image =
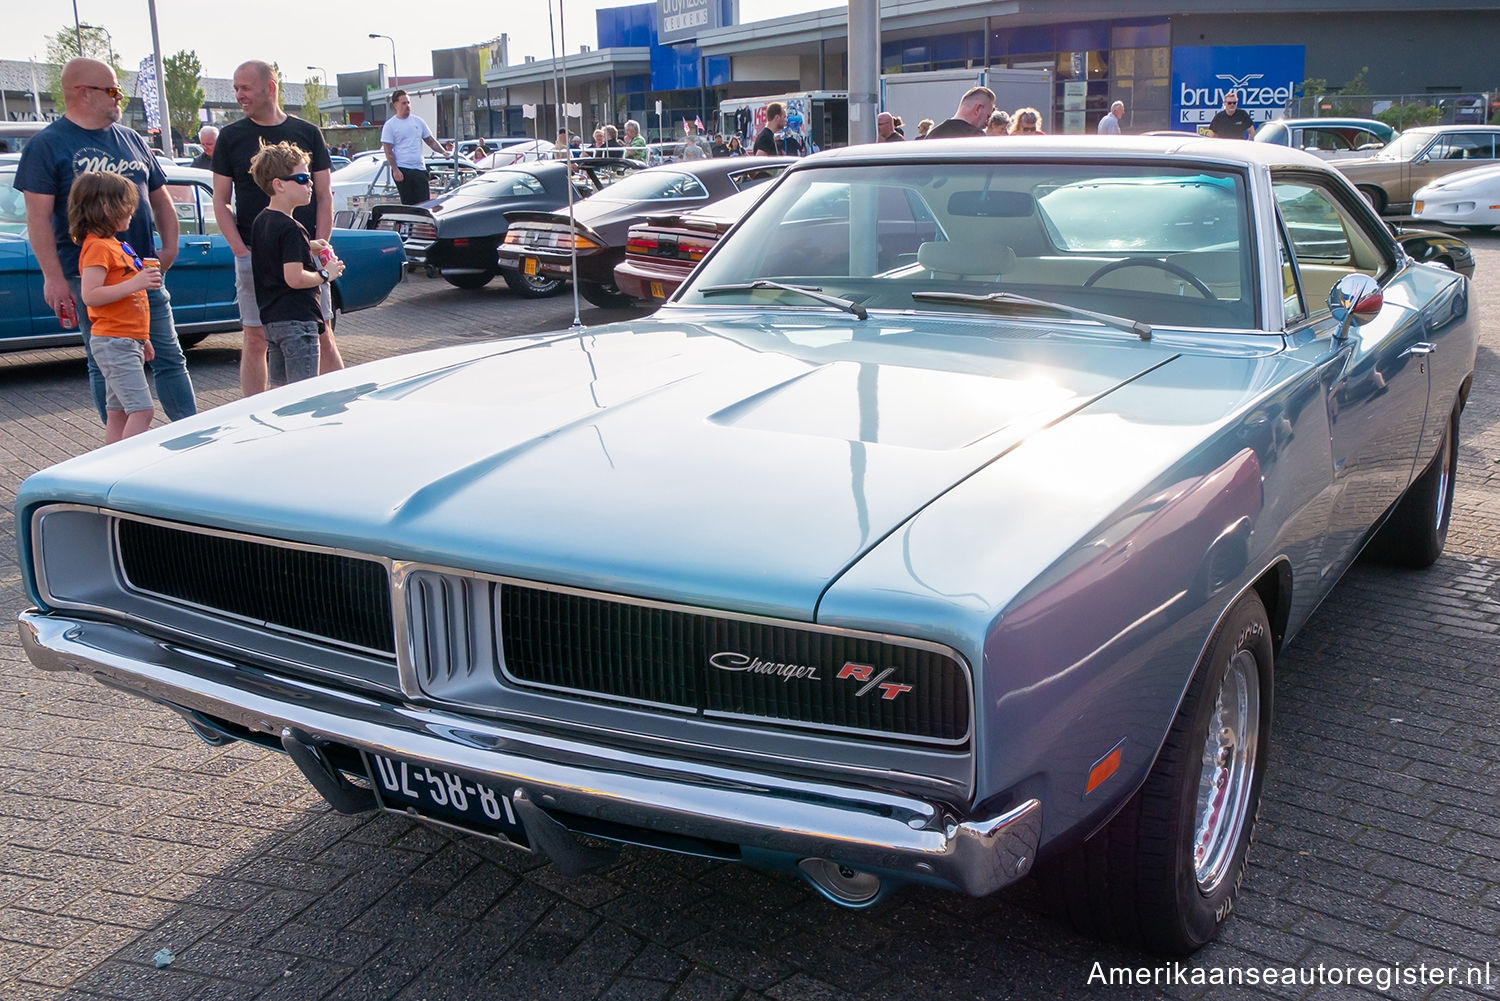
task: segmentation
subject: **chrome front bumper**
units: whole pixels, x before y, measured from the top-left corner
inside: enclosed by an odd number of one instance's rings
[[[539,807],[653,832],[720,842],[796,858],[828,859],[845,866],[946,885],[978,897],[1023,877],[1035,859],[1041,828],[1041,803],[1031,799],[995,817],[961,821],[944,807],[910,797],[598,747],[582,741],[530,732],[492,721],[431,708],[393,703],[274,673],[148,636],[124,626],[51,615],[32,609],[19,616],[20,639],[28,656],[40,669],[88,673],[111,687],[238,725],[279,742],[289,730],[320,741],[466,772]]]

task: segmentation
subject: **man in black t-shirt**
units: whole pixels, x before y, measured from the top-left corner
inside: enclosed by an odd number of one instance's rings
[[[766,107],[767,125],[758,134],[753,147],[753,156],[781,156],[781,149],[776,139],[776,133],[782,130],[786,123],[786,111],[782,102],[772,102]]]
[[[1233,91],[1227,91],[1223,96],[1223,109],[1211,120],[1209,128],[1213,136],[1220,138],[1239,139],[1253,139],[1255,134],[1254,122],[1247,113],[1238,107],[1238,95]]]
[[[266,390],[267,380],[265,334],[256,302],[249,246],[252,223],[270,199],[250,177],[250,161],[263,145],[271,145],[289,140],[307,153],[313,183],[311,200],[292,214],[315,239],[327,241],[332,232],[331,162],[324,137],[313,124],[287,115],[280,106],[275,72],[269,64],[259,60],[243,63],[233,74],[235,97],[247,116],[222,127],[214,152],[214,215],[235,256],[237,298],[244,334],[240,370],[241,391],[246,397]],[[320,372],[330,372],[344,367],[329,323],[320,337]],[[322,300],[325,317],[332,317],[331,299],[325,286]]]
[[[991,114],[995,109],[995,95],[988,87],[976,86],[969,89],[962,97],[953,117],[939,124],[928,132],[927,139],[983,136]]]

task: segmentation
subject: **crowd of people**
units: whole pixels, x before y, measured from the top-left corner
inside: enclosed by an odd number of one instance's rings
[[[25,199],[27,235],[43,277],[43,297],[65,329],[77,325],[83,336],[89,385],[108,443],[145,431],[154,415],[147,371],[169,421],[196,414],[196,398],[162,278],[178,256],[179,222],[161,165],[139,134],[120,124],[122,93],[112,66],[94,59],[69,60],[60,74],[65,113],[36,135],[24,148],[14,183]],[[214,174],[213,216],[235,256],[237,304],[244,333],[240,365],[241,390],[247,396],[266,390],[269,380],[288,382],[344,367],[333,335],[330,284],[344,269],[329,243],[332,227],[329,150],[318,128],[282,110],[274,67],[253,59],[234,71],[234,93],[246,116],[219,129],[201,129],[202,161]]]

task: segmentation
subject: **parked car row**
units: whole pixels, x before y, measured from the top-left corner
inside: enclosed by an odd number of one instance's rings
[[[787,870],[839,905],[863,908],[911,882],[982,897],[1035,872],[1080,930],[1161,955],[1189,954],[1219,935],[1241,893],[1276,728],[1276,661],[1362,551],[1403,567],[1431,567],[1443,553],[1453,502],[1461,417],[1474,379],[1479,325],[1464,275],[1414,260],[1346,178],[1316,156],[1271,144],[1191,138],[1039,139],[1023,143],[976,139],[860,146],[783,164],[737,161],[643,169],[584,199],[573,229],[542,213],[512,217],[500,261],[598,284],[628,204],[661,244],[720,224],[661,220],[661,206],[765,182],[734,170],[785,168],[650,317],[392,358],[229,404],[38,473],[17,491],[22,648],[41,669],[75,672],[174,709],[210,744],[246,741],[283,752],[339,812],[413,815],[542,855],[568,876],[611,864],[613,842]]]
[[[615,269],[625,258],[630,227],[650,216],[704,206],[774,178],[795,160],[791,158],[725,158],[694,160],[638,170],[574,207],[571,215],[557,212],[517,211],[506,213],[507,227],[498,255],[500,268],[525,275],[577,283],[579,294],[596,306],[608,308],[633,304],[633,297],[621,291],[616,282]],[[632,162],[614,158],[610,163]]]
[[[212,207],[212,174],[206,170],[163,164],[179,225],[179,256],[164,276],[179,337],[185,348],[197,344],[213,332],[239,329],[239,312],[236,304],[233,254],[217,226]],[[14,185],[18,157],[0,158],[0,351],[71,345],[81,341],[77,328],[64,329],[44,300],[41,271],[26,236],[24,196]],[[346,262],[346,272],[332,284],[333,305],[338,312],[350,312],[382,303],[401,278],[406,260],[400,238],[389,232],[335,229],[331,238],[336,253]]]
[[[561,287],[561,278],[525,273],[518,267],[502,268],[496,250],[508,231],[508,212],[519,211],[545,212],[568,206],[570,199],[580,201],[640,169],[638,161],[617,160],[533,161],[490,170],[421,205],[384,204],[375,207],[370,225],[374,228],[398,233],[404,241],[407,259],[459,288],[476,289],[485,286],[499,273],[515,293],[532,298],[551,294]]]
[[[1414,208],[1416,190],[1447,175],[1474,167],[1500,164],[1500,126],[1476,125],[1449,125],[1411,128],[1402,133],[1387,146],[1368,158],[1338,161],[1334,165],[1352,181],[1378,213],[1398,213]]]

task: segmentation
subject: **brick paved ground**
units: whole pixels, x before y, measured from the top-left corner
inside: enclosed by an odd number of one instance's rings
[[[546,865],[393,817],[349,818],[330,813],[285,757],[244,745],[213,749],[194,739],[174,715],[74,676],[47,675],[30,668],[7,626],[0,643],[0,998],[241,999],[689,999],[1079,998],[1100,993],[1087,982],[1095,966],[1139,965],[1140,957],[1078,938],[1049,920],[1030,883],[981,901],[924,889],[908,890],[866,913],[838,911],[796,881],[720,864],[634,850],[604,874],[569,882]],[[1382,997],[1500,999],[1500,684],[1496,670],[1500,599],[1500,319],[1487,315],[1478,379],[1463,427],[1457,508],[1447,554],[1431,572],[1408,574],[1358,565],[1279,664],[1275,750],[1252,867],[1226,935],[1184,967],[1187,973],[1242,966],[1379,968],[1423,962],[1490,973],[1487,986],[1398,986]],[[79,350],[0,357],[0,621],[22,609],[10,508],[18,482],[30,471],[93,446],[100,432],[87,411]],[[347,318],[340,337],[351,362],[463,339],[566,325],[572,310],[564,301],[519,302],[498,286],[475,295],[415,277],[386,306]],[[1376,990],[1335,984],[1229,989],[1175,984],[1107,992],[1113,997],[1376,997]],[[219,334],[189,356],[203,406],[236,396],[234,337]],[[1500,238],[1477,237],[1481,294],[1500,303]],[[165,970],[151,960],[164,947],[177,957]]]

